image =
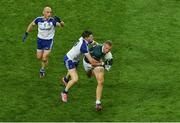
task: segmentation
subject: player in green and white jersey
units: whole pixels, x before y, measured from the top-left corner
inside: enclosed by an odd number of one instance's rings
[[[105,68],[108,72],[110,70],[113,62],[113,58],[111,53],[110,51],[112,47],[112,42],[110,41],[105,41],[104,44],[99,44],[89,49],[90,55],[96,60],[102,62],[104,62],[104,65],[96,66],[91,65],[89,61],[85,56],[83,60],[83,65],[86,72],[89,77],[91,77],[93,75],[95,76],[98,83],[96,90],[96,110],[98,111],[102,109],[101,100],[103,88],[104,78],[104,70]]]

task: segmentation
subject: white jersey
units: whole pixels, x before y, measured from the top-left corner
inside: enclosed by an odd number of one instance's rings
[[[34,21],[37,26],[38,24],[38,38],[47,40],[52,39],[53,39],[54,35],[55,35],[55,31],[56,21],[51,17],[48,19],[43,18],[45,17],[37,17]]]
[[[72,47],[70,51],[66,54],[69,59],[73,61],[79,61],[80,56],[81,54],[85,54],[89,52],[88,47],[88,42],[81,37],[77,43]]]

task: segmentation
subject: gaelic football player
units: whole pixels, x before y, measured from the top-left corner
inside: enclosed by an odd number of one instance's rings
[[[30,31],[32,31],[33,26],[37,25],[38,27],[37,44],[37,59],[40,59],[41,61],[41,67],[39,72],[40,74],[40,78],[45,76],[45,67],[47,66],[48,62],[48,57],[52,49],[53,44],[53,40],[55,33],[55,27],[57,26],[62,27],[64,26],[64,22],[59,19],[61,18],[54,16],[56,17],[52,17],[52,9],[48,6],[43,9],[43,16],[38,17],[29,24],[22,40],[24,43]]]
[[[93,41],[93,35],[91,31],[84,31],[81,36],[79,40],[69,51],[64,57],[64,62],[66,67],[68,71],[68,75],[71,76],[67,79],[69,79],[67,85],[66,85],[64,90],[61,93],[61,97],[63,102],[67,102],[68,98],[68,92],[71,87],[78,81],[78,77],[77,70],[76,68],[79,62],[81,54],[83,54],[88,60],[90,64],[95,65],[101,65],[102,63],[103,62],[98,62],[92,58],[89,52],[88,48],[88,44],[92,43]]]
[[[108,72],[109,71],[112,65],[112,61],[113,59],[112,55],[110,51],[112,47],[112,42],[110,41],[105,41],[103,45],[101,45],[99,44],[94,47],[90,48],[89,50],[91,57],[92,57],[96,60],[98,61],[102,61],[106,64],[98,66],[93,66],[89,61],[86,56],[84,57],[83,61],[83,65],[86,72],[89,77],[91,77],[93,75],[95,76],[98,84],[97,83],[96,94],[96,110],[98,110],[98,111],[102,109],[101,100],[103,88],[104,78],[104,70],[105,68]]]

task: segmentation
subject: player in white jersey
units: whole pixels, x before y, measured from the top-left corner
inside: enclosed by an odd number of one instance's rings
[[[80,55],[83,54],[84,54],[89,61],[92,65],[100,65],[103,63],[99,62],[98,62],[90,56],[88,48],[88,44],[92,43],[93,41],[93,36],[91,31],[85,31],[82,33],[82,37],[79,40],[72,48],[64,57],[64,61],[65,65],[68,70],[68,74],[66,74],[70,76],[69,77],[65,79],[68,79],[68,83],[64,83],[67,85],[66,86],[63,92],[61,92],[61,97],[63,102],[67,102],[68,91],[78,80],[78,76],[76,68],[79,62]]]
[[[59,19],[61,18],[54,16],[56,17],[51,17],[52,15],[52,9],[49,7],[45,7],[43,11],[43,15],[42,17],[38,17],[29,24],[22,40],[24,42],[27,37],[29,32],[32,30],[33,26],[38,25],[37,45],[37,58],[41,60],[42,63],[40,71],[40,77],[44,77],[45,75],[45,67],[47,66],[48,62],[48,57],[51,51],[53,44],[53,40],[55,33],[55,27],[57,26],[62,27],[64,26],[64,22]]]

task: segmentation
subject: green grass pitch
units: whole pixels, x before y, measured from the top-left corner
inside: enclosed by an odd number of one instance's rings
[[[80,0],[1,0],[0,9],[1,7],[0,50],[0,121],[180,121],[180,34],[180,1],[178,0]],[[62,77],[66,72],[63,62],[63,57],[80,35],[84,29],[90,29],[94,34],[96,40],[101,43],[108,39],[113,40],[113,47],[112,51],[114,58],[114,63],[111,71],[106,73],[102,101],[104,109],[100,112],[95,112],[95,91],[97,83],[94,78],[88,79],[85,75],[81,61],[78,72],[79,76],[79,80],[77,84],[71,88],[69,95],[69,103],[63,104],[59,98],[59,92],[64,88],[59,83],[59,77]],[[36,41],[37,27],[30,33],[24,45],[21,40],[28,25],[33,19],[42,14],[42,8],[47,5],[51,6],[54,14],[60,16],[65,23],[64,29],[56,29],[55,41],[53,49],[51,53],[47,70],[47,75],[44,79],[40,79],[38,74],[40,66],[40,62],[36,58]]]

